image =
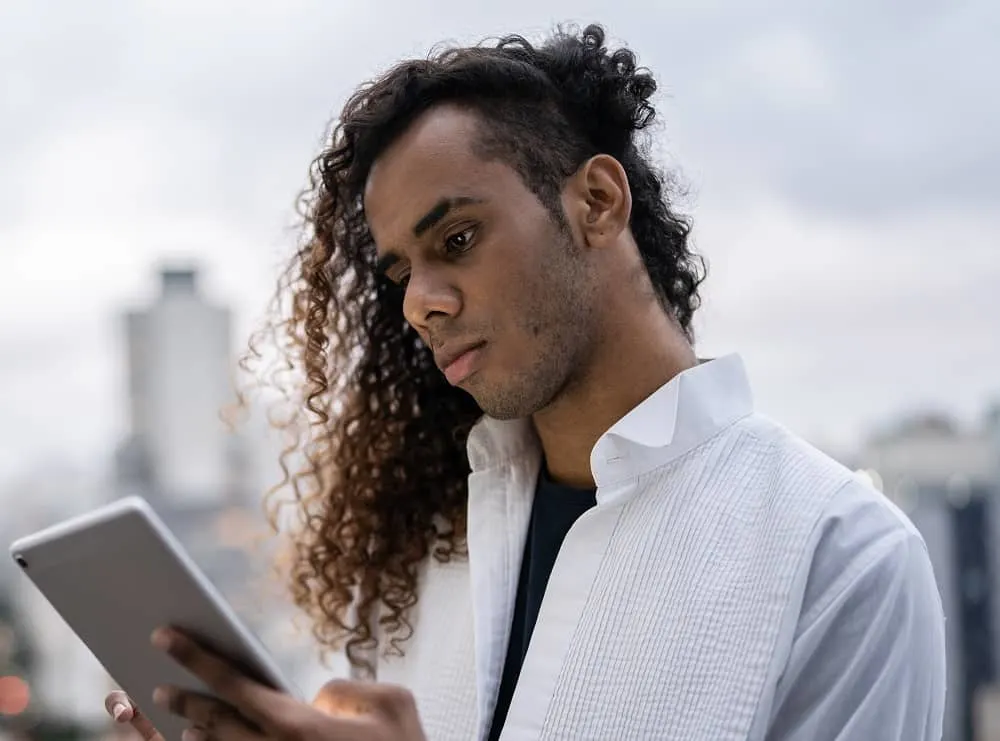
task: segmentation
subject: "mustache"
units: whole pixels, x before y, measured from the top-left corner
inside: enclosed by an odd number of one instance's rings
[[[438,352],[444,347],[451,347],[482,342],[487,333],[466,330],[452,329],[447,330],[426,330],[420,334],[425,345],[433,352]]]

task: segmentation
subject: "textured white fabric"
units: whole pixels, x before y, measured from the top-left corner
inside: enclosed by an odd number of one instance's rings
[[[732,356],[702,364],[674,378],[611,428],[596,444],[591,459],[599,503],[570,529],[554,567],[502,736],[505,741],[663,739],[682,741],[936,741],[941,735],[944,695],[943,613],[923,542],[901,512],[847,470],[755,412],[740,358]],[[481,741],[488,731],[506,651],[522,549],[541,456],[528,422],[482,421],[470,435],[469,563],[429,564],[423,572],[412,637],[404,644],[405,656],[379,659],[378,680],[402,683],[414,691],[429,741]]]
[[[776,678],[770,715],[760,712],[754,737],[773,741],[823,741],[863,739],[941,739],[946,680],[943,622],[940,600],[923,543],[906,518],[891,504],[873,497],[863,486],[854,485],[843,488],[825,512],[810,567],[800,575],[801,604],[790,602],[783,619],[786,648],[781,649],[782,662],[773,662],[773,670],[781,669],[781,676]]]

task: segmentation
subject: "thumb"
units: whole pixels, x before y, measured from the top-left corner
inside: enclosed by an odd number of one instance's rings
[[[112,691],[105,699],[105,707],[110,716],[118,723],[129,723],[140,735],[144,741],[164,741],[163,737],[157,730],[152,723],[139,709],[123,691]]]

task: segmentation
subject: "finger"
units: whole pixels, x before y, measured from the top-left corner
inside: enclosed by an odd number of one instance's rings
[[[197,741],[198,737],[214,739],[212,741],[259,741],[262,737],[235,709],[216,699],[205,695],[180,690],[174,687],[164,686],[157,689],[154,693],[154,702],[163,709],[188,720],[195,726],[194,733],[187,734],[187,741]]]
[[[204,682],[213,695],[229,704],[254,724],[265,729],[271,728],[273,719],[283,716],[289,709],[291,704],[298,704],[290,697],[247,678],[244,674],[216,654],[199,645],[196,641],[175,630],[162,629],[154,632],[152,641],[157,647],[165,651],[187,670]]]
[[[322,723],[317,724],[317,738],[321,738],[325,741],[360,741],[364,739],[403,738],[412,739],[424,739],[423,735],[404,735],[397,733],[395,727],[387,727],[386,721],[376,716],[367,715],[355,717],[345,717],[325,716]]]
[[[108,713],[119,723],[129,723],[140,735],[144,741],[164,741],[163,737],[157,730],[152,723],[139,709],[123,691],[113,691],[105,698],[105,706]]]
[[[131,720],[133,715],[132,703],[126,694],[121,691],[113,691],[106,696],[105,701],[105,706],[106,710],[116,722],[127,722]]]
[[[313,706],[330,714],[340,717],[352,717],[367,714],[375,714],[393,719],[405,716],[411,711],[417,713],[412,694],[403,687],[387,683],[363,682],[337,679],[326,683],[319,692],[313,702]]]
[[[266,741],[266,739],[257,732],[250,729],[243,723],[238,720],[233,714],[221,717],[211,728],[198,726],[189,727],[182,733],[180,741]]]
[[[313,707],[326,713],[340,717],[356,717],[373,711],[373,702],[370,690],[358,683],[346,680],[333,680],[326,683],[320,690],[311,703]]]

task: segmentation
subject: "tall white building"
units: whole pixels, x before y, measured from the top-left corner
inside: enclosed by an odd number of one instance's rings
[[[235,439],[220,418],[221,409],[233,402],[233,359],[231,355],[231,320],[229,310],[212,305],[200,293],[195,269],[165,269],[160,272],[161,294],[148,308],[126,313],[130,438],[120,452],[120,468],[126,485],[139,490],[146,496],[178,507],[218,504],[232,497],[239,487],[240,469]]]

